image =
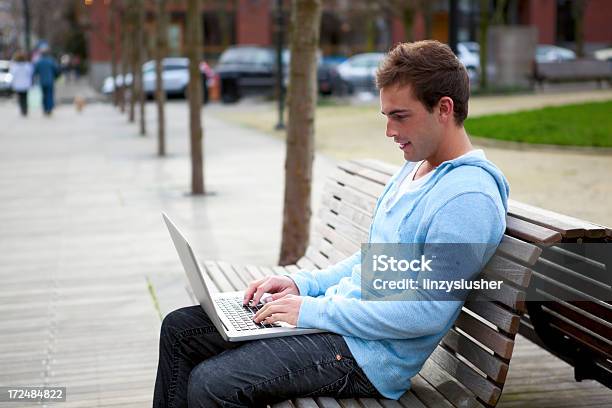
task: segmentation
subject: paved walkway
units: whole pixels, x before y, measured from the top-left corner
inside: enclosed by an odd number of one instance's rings
[[[79,116],[70,105],[60,106],[49,119],[35,111],[27,121],[18,117],[15,105],[0,102],[0,117],[4,118],[0,136],[0,359],[0,385],[27,385],[50,384],[67,386],[68,402],[62,407],[105,406],[149,406],[156,367],[159,317],[147,287],[150,281],[155,288],[163,312],[189,304],[184,287],[183,271],[159,213],[165,210],[186,232],[202,259],[230,259],[266,265],[276,264],[280,244],[284,143],[206,118],[206,181],[210,195],[201,198],[188,195],[190,168],[188,158],[187,113],[182,104],[169,104],[168,158],[155,158],[156,145],[153,136],[139,138],[136,125],[127,125],[124,117],[105,104],[89,106]],[[320,157],[316,163],[318,173],[327,169],[331,163]],[[153,131],[153,106],[149,106],[150,127]]]
[[[138,137],[136,125],[127,125],[124,117],[107,105],[88,105],[80,116],[71,105],[61,106],[50,119],[35,111],[27,120],[19,118],[14,104],[0,102],[0,223],[0,385],[54,385],[67,387],[68,402],[61,407],[150,407],[157,357],[157,341],[160,319],[149,288],[153,287],[162,313],[187,303],[182,269],[159,214],[165,210],[188,235],[201,259],[230,259],[237,262],[270,265],[276,262],[280,242],[284,144],[276,139],[205,116],[206,181],[210,195],[201,198],[188,195],[189,171],[186,109],[181,102],[168,104],[169,129],[168,158],[160,159],[155,156],[153,104],[149,106],[149,137]],[[610,405],[612,392],[592,382],[573,383],[571,368],[521,338],[518,342],[501,406],[579,406],[586,401]],[[317,198],[323,179],[334,163],[319,154],[316,159],[314,194]]]

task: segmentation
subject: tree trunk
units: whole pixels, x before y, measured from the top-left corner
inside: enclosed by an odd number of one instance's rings
[[[304,255],[309,239],[311,208],[311,194],[312,166],[314,155],[314,121],[317,93],[317,54],[321,15],[321,0],[293,0],[291,14],[292,33],[290,43],[291,54],[290,75],[290,83],[288,95],[288,124],[286,148],[284,206],[282,240],[279,263],[281,265],[293,264]]]
[[[426,39],[431,39],[433,35],[433,17],[432,2],[429,0],[422,0],[422,9],[424,21],[425,29],[425,35]]]
[[[138,80],[137,88],[139,104],[139,117],[140,121],[139,132],[141,136],[146,136],[146,97],[144,88],[142,66],[145,61],[146,52],[145,37],[145,0],[140,0],[138,3],[137,28],[135,37],[137,46],[137,61],[136,72]]]
[[[574,20],[574,32],[576,48],[576,55],[580,58],[585,57],[584,46],[584,15],[586,8],[587,4],[587,0],[575,0],[572,4],[572,12]]]
[[[137,46],[135,24],[135,12],[133,4],[129,3],[130,5],[128,11],[129,32],[128,33],[130,69],[132,79],[129,88],[129,103],[130,101],[129,110],[129,122],[132,123],[135,121],[135,106],[137,94],[136,91],[136,76],[137,54]],[[124,82],[125,84],[125,77]]]
[[[480,81],[479,85],[481,89],[486,89],[488,85],[488,75],[487,64],[488,42],[489,11],[489,0],[480,0],[480,18],[479,31],[480,53]]]
[[[191,183],[192,189],[192,195],[205,194],[204,183],[203,158],[203,136],[201,118],[201,113],[203,98],[202,91],[202,81],[199,67],[202,47],[202,33],[201,4],[200,0],[187,0],[186,42],[187,54],[189,61],[189,75],[188,94],[189,104],[190,138],[192,173]]]
[[[110,38],[111,64],[111,73],[113,80],[114,85],[113,88],[113,102],[114,106],[119,106],[119,92],[117,88],[116,80],[117,72],[117,47],[116,40],[117,36],[116,29],[117,31],[116,17],[117,11],[116,2],[111,2],[108,12],[109,24]]]
[[[157,17],[156,53],[156,95],[158,123],[158,156],[165,156],[165,113],[164,109],[165,99],[165,92],[163,88],[162,75],[162,61],[166,54],[167,50],[167,25],[166,0],[157,0]]]
[[[404,41],[409,42],[415,41],[414,40],[413,30],[414,24],[415,10],[412,4],[408,3],[404,5],[402,12],[402,22],[404,30]]]
[[[120,23],[120,32],[119,36],[120,40],[120,55],[121,69],[122,81],[125,79],[127,71],[127,47],[126,22],[124,17],[125,13],[122,7],[118,7],[118,15],[117,17]],[[118,89],[118,101],[121,114],[125,112],[125,85],[123,83],[119,87],[117,81],[115,77],[114,82],[114,86],[117,91]]]
[[[509,0],[497,0],[493,17],[492,22],[495,25],[504,25],[506,21],[506,11],[507,1]]]

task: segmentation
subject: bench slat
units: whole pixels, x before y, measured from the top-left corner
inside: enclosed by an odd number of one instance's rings
[[[528,287],[532,271],[531,269],[511,260],[507,259],[496,253],[493,256],[485,266],[484,270],[493,272],[506,280],[515,284],[521,287]]]
[[[508,213],[517,217],[538,225],[555,230],[561,233],[564,238],[576,238],[580,237],[599,238],[606,236],[606,228],[596,224],[591,223],[572,217],[526,204],[510,199],[508,201],[509,209]]]
[[[315,264],[315,265],[321,269],[325,268],[331,264],[330,260],[322,255],[321,253],[314,249],[310,247],[308,247],[305,256]]]
[[[520,317],[518,314],[503,307],[482,296],[475,296],[473,300],[468,300],[464,305],[465,308],[476,314],[480,317],[492,323],[504,332],[511,334],[517,334],[520,324]]]
[[[363,166],[357,164],[349,161],[345,161],[338,164],[338,168],[342,169],[350,174],[358,176],[377,183],[383,185],[387,183],[390,178],[389,175],[373,169]]]
[[[411,379],[412,385],[411,390],[423,404],[430,408],[455,408],[443,395],[430,384],[419,374]],[[400,398],[400,402],[405,403],[407,392]]]
[[[221,292],[230,292],[235,290],[233,286],[227,279],[224,274],[220,269],[215,261],[204,261],[204,266],[209,276],[214,283]]]
[[[383,407],[376,399],[372,398],[359,398],[358,401],[361,405],[364,408],[383,408]]]
[[[364,194],[356,190],[334,183],[329,182],[325,184],[323,191],[324,195],[334,198],[336,197],[343,201],[345,201],[356,207],[361,209],[369,214],[373,214],[376,206],[377,198]]]
[[[359,159],[355,160],[350,160],[351,163],[375,170],[381,173],[386,174],[390,177],[398,171],[399,167],[384,162],[379,160],[371,159]]]
[[[463,311],[462,311],[456,321],[455,326],[466,333],[501,357],[507,359],[511,357],[514,345],[514,340],[495,330],[476,318]]]
[[[458,359],[447,350],[439,345],[434,351],[430,358],[453,377],[458,380],[484,402],[489,405],[495,405],[501,394],[501,389],[489,381],[463,362]]]
[[[552,327],[555,328],[564,334],[585,345],[586,345],[589,350],[594,350],[606,356],[607,359],[612,359],[612,347],[610,343],[594,336],[587,332],[582,328],[576,327],[575,323],[569,319],[553,315],[548,317]]]
[[[298,398],[293,400],[293,403],[296,408],[319,408],[318,404],[311,398]]]
[[[537,225],[519,218],[516,218],[512,216],[506,216],[507,233],[511,234],[511,235],[529,242],[548,245],[555,243],[560,242],[563,238],[561,233],[557,231]]]
[[[352,176],[344,171],[338,169],[332,173],[329,177],[331,181],[364,194],[368,195],[376,199],[381,195],[384,189],[384,185],[376,183],[360,178]]]
[[[505,234],[502,239],[497,251],[509,257],[529,265],[533,265],[541,254],[542,250],[538,247],[532,244],[527,243],[511,236]]]
[[[317,267],[314,263],[307,258],[305,257],[301,257],[296,263],[299,267],[305,269],[309,270],[313,270],[322,269]]]
[[[612,288],[604,282],[600,282],[584,276],[573,270],[564,266],[557,264],[546,259],[540,258],[534,268],[537,273],[544,276],[559,286],[566,286],[570,287],[574,290],[585,294],[589,296],[604,301],[611,300]],[[580,282],[579,286],[577,283],[578,279]]]
[[[330,227],[330,226],[319,220],[314,221],[314,230],[319,234],[327,239],[328,239],[344,253],[348,255],[346,256],[353,254],[361,249],[361,246],[359,242],[355,242],[341,234],[336,230]]]
[[[501,383],[505,382],[506,377],[508,370],[508,364],[485,350],[468,338],[459,333],[452,328],[443,339],[442,343],[450,349],[459,354],[476,366],[496,382]]]
[[[248,284],[247,278],[242,274],[237,273],[233,266],[226,262],[218,261],[217,264],[221,271],[236,290],[241,290],[245,289]]]
[[[315,246],[311,246],[312,250],[321,252],[327,256],[331,264],[334,264],[343,260],[347,257],[344,253],[336,249],[334,245],[327,241],[322,237],[317,234],[313,234],[312,238],[319,244]]]
[[[315,399],[320,408],[342,408],[340,404],[334,398],[330,397],[317,397]]]
[[[260,279],[264,277],[265,276],[261,271],[261,270],[254,265],[247,265],[246,264],[245,269],[250,274],[253,279]]]
[[[560,302],[549,302],[545,303],[545,308],[553,311],[558,314],[568,318],[580,326],[584,327],[585,331],[597,334],[607,340],[606,343],[612,346],[612,323],[599,318],[599,317],[586,314],[582,309],[577,308],[566,302],[558,301]]]
[[[403,394],[398,401],[401,407],[412,408],[427,408],[425,404],[418,399],[414,392],[410,391]],[[382,404],[387,406],[384,403]],[[390,400],[385,400],[388,401]]]
[[[457,380],[452,377],[431,359],[427,359],[420,373],[420,374],[426,381],[432,385],[450,402],[456,407],[467,408],[483,408],[484,406],[477,400],[475,395]]]

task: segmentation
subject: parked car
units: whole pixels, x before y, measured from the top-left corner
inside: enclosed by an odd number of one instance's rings
[[[478,43],[472,42],[459,42],[457,45],[457,56],[466,68],[469,77],[471,82],[474,82],[478,80],[480,71],[480,48]]]
[[[341,94],[343,92],[342,85],[342,80],[338,71],[338,66],[347,59],[345,57],[337,56],[329,56],[320,58],[317,71],[318,90],[323,95]]]
[[[12,93],[12,76],[10,73],[10,61],[4,60],[0,60],[0,94],[4,94],[9,95]]]
[[[601,49],[594,52],[594,55],[595,59],[612,62],[612,48],[607,48],[605,49]]]
[[[173,96],[186,97],[187,87],[189,80],[189,60],[186,58],[164,58],[162,62],[162,80],[163,88],[168,96]],[[145,93],[148,98],[154,97],[156,85],[155,61],[148,61],[142,66],[143,74],[143,85]],[[203,98],[206,103],[208,100],[208,88],[213,85],[213,81],[215,81],[215,73],[206,62],[200,62],[200,70],[203,76]],[[114,83],[112,77],[107,77],[104,82],[102,89],[103,94],[109,94],[113,92],[114,88]],[[130,86],[132,81],[132,73],[127,73],[125,80],[126,86]],[[115,80],[119,86],[123,86],[123,75],[118,75]]]
[[[535,59],[537,63],[552,62],[572,60],[576,59],[576,55],[574,51],[564,48],[552,45],[541,44],[536,46]]]
[[[272,95],[276,86],[276,49],[272,47],[241,45],[228,48],[222,53],[216,68],[221,84],[221,98],[224,103],[232,103],[247,95]],[[328,95],[336,91],[339,78],[335,68],[337,64],[330,62],[319,56],[317,73],[318,89],[321,94]],[[283,86],[287,87],[289,80],[289,74],[290,54],[288,49],[282,51]]]
[[[342,82],[349,94],[359,89],[368,90],[374,89],[375,85],[374,79],[376,70],[386,54],[382,53],[364,53],[354,55],[338,65],[337,70]]]

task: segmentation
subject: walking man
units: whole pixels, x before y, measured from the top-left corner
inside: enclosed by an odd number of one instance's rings
[[[42,93],[42,101],[44,113],[48,116],[51,115],[54,105],[54,84],[56,79],[60,73],[58,65],[54,58],[51,56],[50,51],[47,45],[43,45],[40,50],[42,54],[41,56],[35,64],[35,74],[38,78]]]

